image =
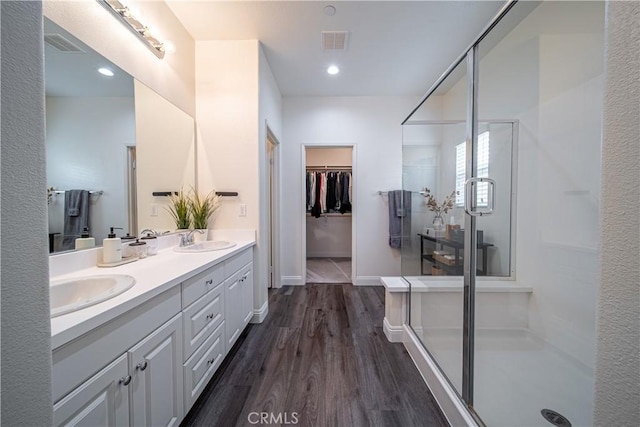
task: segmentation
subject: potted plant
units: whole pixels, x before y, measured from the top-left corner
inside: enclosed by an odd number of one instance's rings
[[[190,228],[191,224],[191,219],[189,215],[189,198],[181,189],[178,193],[168,196],[169,198],[170,204],[167,209],[175,221],[176,227],[179,230],[186,230]]]
[[[194,233],[194,241],[207,240],[209,220],[215,211],[220,207],[221,201],[221,197],[217,195],[212,191],[205,196],[201,196],[193,188],[189,200],[189,209],[192,220],[192,225],[195,230],[200,230],[204,233]]]

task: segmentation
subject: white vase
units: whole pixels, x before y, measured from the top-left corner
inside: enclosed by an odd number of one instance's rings
[[[196,229],[193,234],[193,239],[194,243],[203,242],[208,240],[208,229]]]

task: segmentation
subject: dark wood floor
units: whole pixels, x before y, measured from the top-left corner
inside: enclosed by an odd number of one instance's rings
[[[382,331],[384,312],[384,289],[380,287],[355,287],[350,284],[309,284],[303,287],[286,287],[269,292],[269,316],[262,324],[249,326],[183,422],[184,426],[221,426],[284,425],[341,427],[354,426],[449,426],[403,346],[388,342]],[[272,423],[257,424],[260,412],[273,414]]]

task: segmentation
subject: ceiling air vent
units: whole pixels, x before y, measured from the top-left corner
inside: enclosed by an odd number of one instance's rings
[[[63,36],[56,33],[50,34],[45,34],[44,39],[45,43],[56,49],[61,52],[70,53],[85,53],[85,51],[75,44]]]
[[[342,51],[346,50],[347,46],[348,38],[348,31],[321,31],[322,39],[322,46],[323,50],[328,51]]]

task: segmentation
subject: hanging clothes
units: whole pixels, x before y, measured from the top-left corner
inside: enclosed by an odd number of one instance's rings
[[[351,181],[351,174],[344,172],[341,175],[341,184],[342,188],[341,200],[340,213],[344,214],[351,211],[350,191]]]
[[[315,174],[315,182],[314,203],[311,212],[312,216],[318,218],[322,215],[321,198],[321,177],[319,172]]]
[[[336,188],[337,172],[329,172],[327,175],[327,191],[326,202],[327,212],[334,211],[336,206]]]

